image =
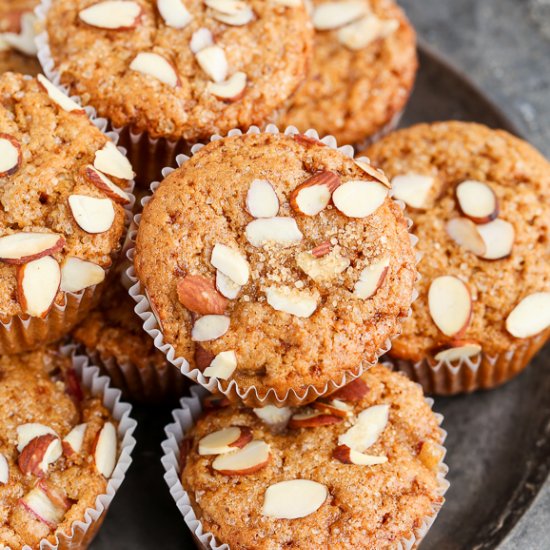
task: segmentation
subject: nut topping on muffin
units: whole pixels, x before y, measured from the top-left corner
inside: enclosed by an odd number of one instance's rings
[[[205,377],[216,378],[222,380],[226,380],[230,378],[237,366],[237,357],[235,351],[224,351],[217,354],[209,365],[204,371],[203,373]]]
[[[78,226],[87,233],[94,234],[104,233],[110,229],[115,219],[115,211],[111,199],[105,198],[97,198],[85,195],[70,195],[68,201],[71,212]]]
[[[383,284],[389,269],[390,260],[387,256],[383,258],[375,261],[364,268],[361,272],[358,280],[355,285],[354,291],[354,295],[362,299],[367,299],[373,296]]]
[[[95,445],[94,454],[94,460],[97,471],[106,479],[110,478],[116,464],[117,452],[117,435],[115,426],[110,422],[106,422],[98,433]]]
[[[412,208],[418,209],[422,209],[426,208],[428,198],[435,182],[434,177],[410,173],[408,174],[395,176],[391,182],[392,191],[394,198],[401,200]]]
[[[522,299],[509,314],[506,320],[506,330],[513,336],[517,338],[525,338],[533,336],[541,332],[550,326],[550,292],[536,292]]]
[[[212,468],[221,474],[226,475],[247,475],[252,474],[262,469],[269,463],[270,457],[270,446],[263,441],[255,440],[247,444],[242,448],[237,451],[218,456],[212,463]]]
[[[193,19],[191,15],[181,0],[157,0],[157,7],[160,14],[167,26],[178,29],[181,29],[187,26]]]
[[[216,289],[213,281],[201,276],[188,275],[178,281],[177,290],[179,302],[188,309],[200,315],[216,314],[220,315],[224,313],[228,304],[228,300],[221,295]]]
[[[179,77],[172,63],[159,54],[152,52],[140,52],[133,60],[130,65],[130,69],[147,76],[151,76],[163,83],[174,88],[180,85]]]
[[[91,286],[99,284],[105,280],[105,272],[103,268],[95,263],[75,257],[67,257],[61,266],[61,280],[60,289],[64,292],[71,292],[75,293]]]
[[[62,236],[55,233],[42,233],[20,232],[0,237],[0,261],[9,264],[19,265],[46,256],[54,254],[62,249],[65,244],[65,240]]]
[[[279,200],[271,184],[266,180],[255,179],[251,184],[247,194],[246,203],[248,211],[253,218],[269,218],[274,217],[278,214],[280,205]]]
[[[316,30],[330,30],[345,26],[357,20],[367,14],[369,10],[367,2],[360,0],[348,0],[341,2],[326,2],[319,5],[315,8],[313,15],[313,23]]]
[[[477,224],[484,224],[490,222],[496,218],[499,212],[498,201],[496,196],[490,185],[482,182],[472,180],[468,180],[459,184],[455,190],[458,206],[463,215],[467,217]]]
[[[321,426],[326,426],[343,422],[342,416],[333,414],[328,414],[318,410],[305,409],[294,414],[290,419],[288,426],[293,429],[308,428],[315,428]]]
[[[448,336],[455,338],[459,337],[468,327],[471,320],[472,312],[472,299],[470,291],[466,284],[458,278],[453,276],[440,276],[433,280],[430,285],[428,296],[429,310],[433,321],[442,333]]]
[[[325,502],[329,494],[326,486],[314,481],[303,479],[294,479],[280,482],[270,486],[265,492],[262,513],[265,516],[280,519],[296,519],[308,516],[318,510]]]
[[[247,427],[232,426],[212,433],[202,438],[199,442],[198,451],[200,455],[216,455],[234,452],[237,448],[241,448],[251,442],[253,438],[251,430]]]
[[[321,171],[312,176],[293,190],[289,197],[289,201],[292,207],[297,212],[309,216],[315,216],[327,207],[335,190],[341,183],[338,175],[330,171]]]
[[[8,483],[9,479],[9,465],[7,460],[4,454],[0,453],[0,485],[4,485]]]
[[[113,142],[107,141],[103,147],[95,153],[93,166],[102,173],[123,180],[130,180],[134,178],[135,174],[130,163],[126,157],[121,153]]]
[[[22,161],[21,146],[18,140],[14,137],[4,133],[0,133],[0,178],[14,174],[18,169]]]
[[[106,0],[89,6],[79,12],[79,18],[85,23],[91,26],[109,30],[128,30],[134,28],[139,22],[142,15],[142,8],[137,2],[130,0]]]
[[[20,266],[17,271],[17,294],[18,300],[23,312],[33,317],[44,318],[53,306],[55,299],[60,288],[61,278],[61,270],[58,262],[51,256],[44,256],[39,259],[31,261]]]
[[[52,101],[65,111],[77,114],[86,115],[85,109],[61,91],[42,75],[37,75],[37,80],[39,84],[49,96]]]

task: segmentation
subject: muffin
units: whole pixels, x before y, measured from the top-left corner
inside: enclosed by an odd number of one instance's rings
[[[527,143],[502,131],[492,130],[481,125],[461,122],[442,122],[433,124],[422,124],[390,135],[366,151],[374,164],[385,171],[392,180],[394,196],[408,203],[423,259],[419,265],[421,277],[419,288],[420,296],[413,306],[413,315],[405,321],[403,333],[390,352],[397,365],[421,383],[428,392],[446,394],[490,388],[509,380],[525,367],[550,334],[550,200],[550,164]]]
[[[108,281],[97,308],[87,315],[83,322],[78,325],[72,334],[73,340],[85,347],[86,352],[101,369],[110,376],[113,385],[119,388],[126,399],[142,403],[166,403],[176,399],[184,393],[185,379],[174,366],[169,363],[163,353],[155,348],[153,340],[144,335],[141,320],[133,311],[135,304],[120,281],[120,267]]]
[[[404,108],[413,86],[417,69],[416,40],[415,33],[403,12],[393,0],[313,0],[313,21],[315,29],[314,53],[312,67],[306,82],[292,100],[291,107],[280,120],[280,125],[295,125],[301,132],[313,127],[322,135],[333,135],[341,143],[362,143],[396,124]]]
[[[166,428],[170,439],[164,443],[166,479],[188,525],[203,548],[213,548],[225,543],[232,548],[274,549],[288,547],[299,549],[322,548],[391,549],[416,547],[429,528],[444,500],[446,466],[442,464],[444,432],[439,428],[440,418],[432,412],[419,386],[381,366],[376,366],[326,401],[317,401],[311,408],[286,411],[286,422],[280,418],[284,410],[271,407],[256,409],[225,407],[201,415],[197,398],[181,400],[183,408],[174,415],[178,422]]]
[[[304,79],[312,48],[313,30],[304,6],[299,2],[284,0],[234,2],[225,0],[190,0],[184,3],[174,0],[132,0],[124,3],[116,19],[111,12],[110,3],[93,0],[54,0],[46,18],[48,51],[44,50],[43,65],[50,75],[59,74],[62,82],[115,126],[127,130],[123,135],[140,178],[148,185],[159,173],[161,168],[173,162],[174,143],[181,139],[191,142],[208,138],[214,133],[226,133],[234,127],[243,128],[262,123],[284,105]]]
[[[0,357],[0,523],[0,546],[14,549],[23,548],[37,549],[47,542],[54,545],[61,541],[61,548],[85,548],[97,530],[129,464],[129,454],[133,441],[127,432],[134,430],[134,423],[127,418],[129,406],[118,403],[118,391],[113,398],[105,380],[97,379],[97,370],[84,366],[76,370],[69,356],[51,349],[42,349],[21,355]]]
[[[147,331],[157,338],[156,343],[183,372],[211,389],[216,388],[232,398],[243,398],[248,405],[304,403],[337,388],[376,362],[399,330],[401,318],[408,314],[416,275],[415,256],[401,208],[389,198],[384,178],[377,171],[314,139],[300,135],[272,133],[249,133],[212,141],[164,179],[144,207],[137,234],[134,262],[138,283],[131,289]]]
[[[2,207],[0,216],[0,354],[14,353],[32,349],[53,341],[68,333],[90,308],[108,269],[120,249],[126,221],[125,209],[131,205],[133,197],[124,190],[133,176],[131,166],[107,135],[101,132],[86,115],[82,108],[62,93],[41,75],[34,79],[13,73],[0,75],[0,93],[3,99],[0,108],[0,182],[0,200]]]

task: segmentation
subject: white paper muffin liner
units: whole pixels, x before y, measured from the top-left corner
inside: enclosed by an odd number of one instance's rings
[[[355,370],[346,371],[339,379],[328,381],[322,388],[311,385],[300,389],[291,388],[283,395],[279,395],[272,387],[262,393],[255,385],[242,389],[235,380],[231,380],[225,385],[217,379],[207,379],[199,369],[190,369],[189,363],[185,358],[177,356],[175,348],[165,341],[161,325],[147,294],[147,290],[143,291],[134,269],[135,241],[142,214],[137,214],[128,235],[128,251],[127,256],[131,263],[126,272],[126,280],[131,283],[129,293],[136,302],[135,311],[143,321],[143,328],[153,339],[156,347],[166,354],[168,360],[178,368],[183,374],[212,392],[219,392],[234,400],[238,399],[250,406],[264,406],[268,404],[274,404],[278,406],[303,404],[313,401],[321,396],[335,391],[359,376],[367,369],[375,365],[380,357],[391,349],[391,340],[399,336],[400,330],[394,335],[386,340],[381,348],[376,351],[376,361],[360,363]],[[353,148],[348,145],[338,147],[336,140],[332,135],[321,138],[315,130],[308,130],[305,135],[321,142],[331,148],[339,151],[347,157],[353,158],[354,154]],[[245,134],[267,133],[278,134],[279,130],[276,125],[270,124],[263,131],[253,125]],[[181,154],[176,159],[179,168],[191,157]],[[285,135],[301,134],[295,127],[290,126],[284,131]],[[191,150],[191,156],[203,148],[205,144],[195,144]],[[176,169],[167,166],[161,171],[164,178]],[[409,232],[410,243],[414,248],[419,239]],[[228,133],[228,137],[244,134],[241,130],[235,129]],[[153,195],[161,182],[153,182],[150,187]],[[151,200],[152,194],[141,199],[143,207]],[[401,209],[405,210],[405,203],[394,199]],[[216,141],[223,138],[219,135],[213,135],[210,141]],[[406,217],[408,230],[412,225],[412,221]],[[412,302],[417,298],[418,292],[414,289]],[[369,161],[364,156],[356,160]],[[417,253],[416,262],[421,258]],[[412,314],[410,307],[407,316]]]
[[[102,396],[103,404],[111,413],[113,419],[118,423],[119,453],[118,461],[112,474],[107,483],[106,492],[97,496],[94,507],[86,509],[83,519],[73,523],[69,534],[59,533],[54,544],[44,539],[39,544],[40,550],[85,550],[99,529],[106,515],[108,509],[115,495],[125,478],[126,473],[132,461],[131,455],[136,443],[133,434],[137,425],[136,421],[130,417],[132,406],[120,401],[121,392],[110,387],[110,382],[108,378],[100,375],[98,367],[90,365],[88,357],[76,354],[74,345],[68,345],[61,348],[61,353],[67,357],[72,357],[73,367],[76,372],[81,383],[95,396]],[[32,550],[31,546],[25,545],[22,550]]]
[[[205,531],[192,506],[190,497],[181,482],[181,460],[180,451],[182,443],[186,435],[197,420],[202,414],[202,399],[207,393],[204,388],[194,386],[191,390],[191,397],[181,398],[180,407],[172,412],[174,422],[164,427],[167,439],[162,442],[163,456],[161,460],[166,473],[164,477],[173,498],[195,540],[197,547],[206,550],[230,550],[229,544],[217,541],[212,533]],[[433,504],[433,514],[425,518],[420,526],[412,532],[409,538],[396,542],[394,550],[410,550],[418,546],[429,530],[436,518],[444,502]],[[447,433],[440,427],[442,457],[438,470],[439,496],[443,497],[449,486],[449,482],[445,479],[449,469],[443,461],[446,451],[444,444]],[[440,426],[443,420],[443,415],[435,413]],[[427,404],[432,407],[433,399],[426,399]]]

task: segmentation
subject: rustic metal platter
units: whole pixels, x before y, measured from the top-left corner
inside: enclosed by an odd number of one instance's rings
[[[538,491],[550,473],[550,346],[547,345],[523,374],[508,384],[494,391],[436,400],[435,409],[445,416],[444,427],[448,432],[446,461],[450,468],[451,487],[447,494],[447,501],[430,533],[422,545],[422,550],[475,550],[496,549],[522,515],[526,513]],[[160,462],[160,442],[164,438],[163,427],[171,421],[170,412],[175,403],[163,408],[136,407],[134,413],[140,424],[136,435],[138,443],[132,468],[112,507],[99,535],[92,545],[92,550],[177,550],[194,548],[193,542],[163,480],[163,472]],[[424,121],[455,119],[475,121],[517,133],[505,116],[466,78],[428,48],[421,47],[420,58],[421,66],[415,91],[402,121],[402,126]]]

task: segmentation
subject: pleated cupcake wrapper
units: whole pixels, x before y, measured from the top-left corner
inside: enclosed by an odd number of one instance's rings
[[[437,361],[426,358],[416,362],[389,356],[387,358],[394,366],[398,370],[405,372],[409,378],[420,384],[426,393],[437,395],[451,395],[485,389],[491,389],[508,381],[523,371],[533,357],[550,337],[550,329],[531,338],[525,339],[506,352],[492,356],[483,352],[471,358],[464,358],[454,361]]]
[[[162,444],[163,454],[162,463],[166,473],[164,477],[173,498],[195,540],[197,547],[206,550],[230,550],[229,544],[217,541],[212,533],[205,531],[192,506],[190,497],[181,482],[181,470],[182,463],[180,453],[182,443],[186,435],[202,414],[202,399],[208,392],[203,388],[195,386],[191,388],[191,397],[182,398],[180,402],[180,408],[172,412],[174,422],[165,427],[165,431],[167,438]],[[443,503],[433,503],[433,513],[424,519],[421,525],[412,532],[410,536],[395,543],[395,550],[410,550],[417,547],[429,530],[436,518]],[[449,482],[445,479],[449,469],[443,461],[446,451],[443,446],[447,433],[440,427],[442,458],[438,468],[438,495],[443,497],[449,486]],[[436,413],[439,424],[443,422],[443,416]],[[432,407],[433,399],[426,399],[427,404]]]
[[[146,289],[142,289],[133,265],[135,253],[135,241],[142,214],[137,214],[128,236],[132,243],[128,248],[127,256],[131,263],[126,272],[126,280],[132,282],[128,292],[136,302],[135,311],[143,321],[143,328],[153,338],[155,346],[165,354],[168,360],[178,368],[183,374],[212,392],[219,392],[234,400],[240,400],[249,406],[260,407],[271,403],[279,406],[304,404],[335,391],[359,376],[366,370],[376,364],[379,358],[391,349],[391,339],[387,339],[376,353],[376,359],[371,362],[362,362],[356,369],[345,372],[339,379],[330,381],[320,387],[311,385],[299,390],[292,388],[282,395],[277,394],[273,387],[263,392],[252,386],[245,388],[240,387],[235,380],[231,380],[225,385],[215,378],[207,379],[199,369],[191,369],[187,359],[178,356],[173,346],[165,341],[160,321],[150,302]],[[346,145],[339,148],[334,136],[327,136],[321,139],[315,130],[308,130],[304,135],[320,141],[330,148],[338,150],[347,157],[353,158],[354,152],[353,147]],[[253,125],[245,134],[252,134],[268,133],[275,134],[281,133],[276,125],[270,124],[263,131]],[[181,154],[176,159],[179,168],[191,157]],[[294,127],[290,126],[284,131],[284,135],[293,135],[301,133]],[[161,171],[164,178],[176,169],[167,166]],[[191,156],[198,152],[205,144],[196,144],[191,149]],[[229,131],[228,136],[235,136],[244,134],[240,129]],[[418,241],[417,237],[409,233],[409,237],[413,248]],[[161,182],[153,182],[150,189],[153,195]],[[143,207],[151,200],[152,194],[141,199]],[[213,135],[211,141],[223,139],[221,135]],[[395,200],[403,211],[405,203]],[[412,221],[406,217],[408,230],[412,225]],[[413,301],[418,297],[416,288],[413,293]],[[399,329],[392,339],[400,335]],[[421,259],[417,253],[416,258],[417,262]],[[413,313],[410,308],[407,317]],[[369,160],[362,157],[356,160]]]
[[[132,461],[131,455],[136,443],[133,434],[137,425],[136,421],[130,417],[132,406],[120,401],[121,394],[119,390],[110,387],[110,382],[108,378],[100,375],[98,367],[90,365],[88,357],[76,353],[76,346],[68,345],[61,348],[61,352],[64,356],[72,358],[73,366],[83,386],[87,388],[93,396],[101,396],[103,404],[111,413],[113,419],[118,423],[119,455],[114,471],[107,483],[106,492],[97,497],[93,508],[87,508],[82,519],[73,523],[68,533],[58,533],[53,544],[46,539],[40,540],[39,550],[85,550],[96,534],[105,518],[108,509],[115,495],[125,478],[126,473]],[[32,550],[30,546],[24,545],[22,550]]]

